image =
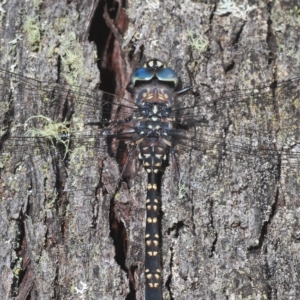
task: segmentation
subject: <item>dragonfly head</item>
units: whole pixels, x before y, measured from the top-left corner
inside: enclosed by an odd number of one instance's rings
[[[169,84],[171,84],[173,88],[176,88],[179,82],[179,78],[175,71],[169,68],[167,68],[165,64],[157,59],[152,59],[144,64],[144,66],[135,70],[131,77],[130,83],[129,83],[128,87],[127,87],[129,91],[134,89],[139,83],[148,83],[154,79],[158,80],[158,82]]]

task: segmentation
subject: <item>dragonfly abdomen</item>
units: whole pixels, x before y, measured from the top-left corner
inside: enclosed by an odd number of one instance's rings
[[[145,295],[146,300],[158,300],[162,299],[161,275],[162,273],[161,267],[160,244],[161,237],[160,234],[160,204],[158,174],[162,172],[162,166],[166,159],[166,146],[163,140],[158,139],[157,142],[153,142],[153,138],[149,140],[145,139],[140,147],[140,157],[143,162],[143,166],[148,174],[147,192],[146,203],[146,219],[145,242],[145,270],[146,284]],[[149,146],[145,146],[148,142]]]

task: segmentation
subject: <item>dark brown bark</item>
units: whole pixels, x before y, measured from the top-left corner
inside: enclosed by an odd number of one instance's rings
[[[217,112],[208,108],[197,113],[210,120],[210,127],[199,126],[195,133],[196,137],[224,138],[227,143],[248,143],[246,128],[252,130],[251,142],[257,141],[269,149],[291,149],[296,156],[257,156],[246,153],[219,152],[211,145],[200,154],[195,151],[185,152],[179,147],[177,156],[181,179],[179,183],[173,180],[176,167],[171,166],[165,171],[162,188],[163,299],[299,299],[299,156],[299,100],[297,86],[293,90],[286,95],[273,93],[273,100],[256,97],[253,102]],[[209,102],[212,96],[233,89],[256,89],[261,86],[299,76],[299,9],[293,1],[251,1],[251,5],[240,1],[225,1],[217,4],[207,1],[130,1],[125,12],[120,2],[110,3],[91,1],[56,1],[33,2],[6,0],[1,15],[1,67],[40,80],[58,82],[66,87],[78,85],[93,89],[99,85],[98,63],[102,72],[102,86],[122,97],[132,69],[136,67],[139,59],[159,58],[177,71],[186,86],[189,80],[183,64],[187,63],[193,77],[194,93],[203,94],[202,101]],[[130,191],[125,183],[111,202],[117,179],[120,175],[116,161],[104,153],[85,148],[78,140],[73,143],[67,168],[57,168],[59,159],[50,151],[32,145],[32,156],[25,151],[14,151],[0,161],[1,225],[1,274],[0,295],[4,299],[144,299],[144,244],[146,175],[141,168],[131,183]],[[2,90],[0,104],[4,105],[0,117],[4,139],[23,130],[21,125],[35,112],[47,112],[55,121],[63,121],[64,107],[48,107],[44,96],[33,97],[28,90],[26,99],[10,101],[8,91]],[[99,119],[99,109],[87,108],[75,99],[69,99],[74,104],[71,125],[72,130],[96,135],[97,128],[83,128],[83,123]],[[67,192],[56,191],[58,180]],[[185,96],[182,101],[193,101],[192,96]],[[32,81],[32,93],[39,84]],[[14,120],[7,121],[8,114],[13,116]],[[186,190],[179,194],[179,185]]]

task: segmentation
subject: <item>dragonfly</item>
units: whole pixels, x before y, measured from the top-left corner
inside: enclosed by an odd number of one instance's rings
[[[162,206],[162,179],[167,170],[171,170],[172,175],[178,183],[178,198],[188,197],[188,194],[201,189],[201,183],[206,178],[219,176],[222,161],[229,158],[235,167],[246,162],[259,165],[254,169],[258,177],[272,169],[271,175],[274,181],[280,180],[280,170],[271,167],[286,159],[292,159],[297,166],[300,157],[297,147],[299,143],[299,125],[294,126],[293,119],[299,116],[299,77],[247,90],[236,90],[204,93],[192,91],[192,87],[180,88],[180,78],[178,74],[157,59],[152,59],[132,74],[128,89],[132,94],[132,99],[125,99],[99,90],[39,81],[0,68],[1,114],[0,159],[0,173],[4,174],[9,160],[14,162],[14,168],[25,168],[30,180],[25,190],[19,191],[16,186],[2,191],[2,195],[13,194],[19,197],[37,197],[42,195],[51,203],[53,188],[58,196],[63,193],[88,192],[85,188],[78,188],[76,182],[76,165],[85,165],[88,169],[90,162],[83,158],[88,151],[93,157],[106,152],[118,163],[118,170],[112,168],[103,178],[101,187],[105,187],[115,198],[123,180],[129,185],[136,175],[133,166],[144,169],[147,174],[145,196],[146,215],[145,236],[145,300],[163,299],[162,292],[167,281],[161,256],[162,231],[161,227],[162,211],[169,208]],[[57,178],[49,186],[44,184],[42,189],[37,183],[36,167],[38,162],[47,161],[49,156],[55,156],[57,160],[56,170]],[[237,182],[225,184],[224,189],[241,185]],[[290,113],[290,118],[281,118],[285,113]],[[99,189],[99,181],[93,188]]]

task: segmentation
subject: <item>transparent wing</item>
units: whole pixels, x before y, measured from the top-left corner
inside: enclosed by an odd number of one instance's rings
[[[1,110],[5,113],[1,114],[0,168],[12,157],[16,161],[32,161],[28,172],[33,172],[37,160],[46,161],[49,156],[56,156],[58,161],[56,169],[61,170],[60,166],[65,166],[67,171],[59,173],[68,173],[71,161],[88,166],[93,163],[85,158],[88,153],[92,156],[109,151],[106,140],[128,140],[128,131],[133,130],[128,123],[134,106],[131,100],[123,99],[96,89],[90,90],[83,87],[67,86],[54,83],[42,82],[0,69],[0,80]],[[214,157],[216,161],[229,154],[238,159],[254,159],[258,157],[273,161],[280,156],[295,158],[295,164],[299,159],[299,153],[296,146],[299,140],[299,127],[295,121],[299,116],[299,78],[294,78],[274,85],[250,90],[225,91],[218,93],[204,93],[197,96],[188,95],[178,98],[172,113],[175,128],[172,133],[174,150],[179,158],[189,153],[199,163],[203,164],[208,156]],[[118,169],[112,171],[108,182],[114,187],[118,181]],[[84,125],[91,122],[99,123],[101,129]],[[124,148],[120,147],[118,154],[121,158]],[[69,189],[76,190],[76,184],[72,185]],[[127,131],[121,129],[127,125]]]

